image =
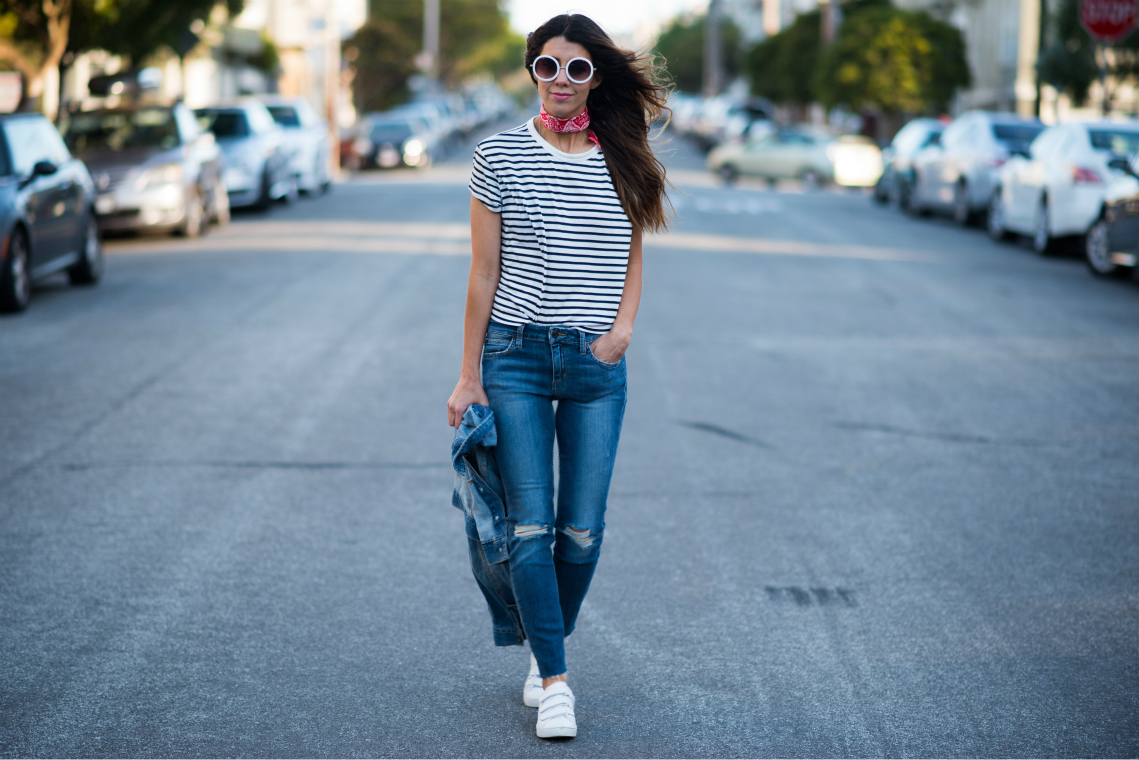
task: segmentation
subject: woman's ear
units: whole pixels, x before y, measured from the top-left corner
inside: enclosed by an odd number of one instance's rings
[[[602,75],[598,72],[596,72],[590,85],[590,90],[596,89],[600,85],[602,81]]]

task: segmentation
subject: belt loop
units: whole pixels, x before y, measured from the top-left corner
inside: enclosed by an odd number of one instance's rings
[[[518,325],[516,339],[517,347],[521,348],[523,344],[523,340],[525,328],[525,323]]]
[[[587,333],[583,330],[578,329],[579,337],[579,352],[582,356],[587,354],[589,342]]]

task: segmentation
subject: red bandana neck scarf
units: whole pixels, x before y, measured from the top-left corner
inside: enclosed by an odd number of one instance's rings
[[[583,109],[582,113],[570,119],[560,119],[549,114],[543,104],[540,109],[540,118],[543,126],[551,131],[559,133],[575,133],[588,130],[590,123],[588,108]],[[593,132],[589,131],[587,137],[600,149],[599,140]]]

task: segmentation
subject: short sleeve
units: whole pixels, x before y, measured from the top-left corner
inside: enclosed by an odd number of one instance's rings
[[[500,213],[502,205],[501,191],[497,176],[487,160],[481,145],[475,151],[469,188],[473,196],[481,202],[492,212]]]

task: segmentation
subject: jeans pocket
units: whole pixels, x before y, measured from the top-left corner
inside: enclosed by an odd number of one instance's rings
[[[605,368],[612,369],[619,367],[624,358],[624,355],[616,362],[612,363],[603,361],[594,354],[592,348],[592,341],[587,348],[587,352],[590,358],[595,362]]]
[[[488,332],[484,342],[483,352],[482,356],[485,358],[505,355],[511,351],[515,344],[515,335],[498,332]]]

